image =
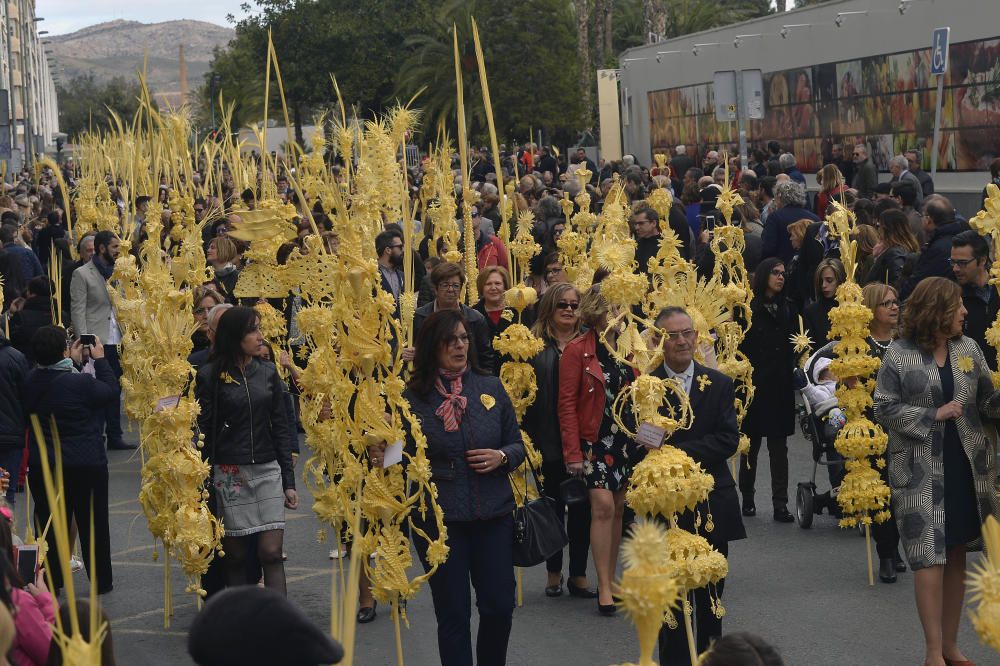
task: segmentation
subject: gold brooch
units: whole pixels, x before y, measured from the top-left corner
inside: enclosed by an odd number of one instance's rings
[[[697,377],[697,381],[699,385],[699,391],[704,392],[707,386],[711,385],[712,383],[708,376],[704,374]]]
[[[486,409],[489,410],[493,408],[496,402],[494,397],[488,394],[481,394],[480,398],[481,402]]]

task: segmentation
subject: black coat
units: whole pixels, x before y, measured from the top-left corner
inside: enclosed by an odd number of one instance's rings
[[[25,418],[38,414],[50,461],[55,460],[49,415],[54,417],[61,444],[61,453],[65,466],[99,466],[108,464],[103,435],[106,408],[116,399],[117,381],[109,361],[96,358],[94,365],[96,378],[84,373],[73,373],[57,370],[37,368],[31,371],[25,380],[22,393],[22,406]],[[40,469],[40,447],[34,436],[33,429],[29,428],[29,465],[34,469]]]
[[[813,348],[819,348],[825,346],[829,340],[829,334],[831,326],[829,315],[830,311],[838,304],[834,298],[821,298],[806,306],[803,313],[804,324],[809,332],[809,336],[813,342]]]
[[[801,247],[798,254],[798,266],[795,274],[793,299],[800,306],[817,299],[819,295],[815,293],[815,272],[822,260],[828,258],[840,258],[839,241],[835,238],[829,238],[825,246],[820,236],[820,230],[826,222],[818,222],[810,225],[806,230]]]
[[[997,351],[986,342],[985,335],[1000,311],[1000,295],[994,286],[988,286],[989,302],[985,301],[976,294],[976,289],[969,285],[964,285],[962,293],[963,304],[967,310],[967,314],[965,322],[965,335],[974,340],[982,350],[988,366],[993,371],[997,370]]]
[[[754,396],[742,425],[743,432],[750,436],[788,437],[794,433],[795,409],[794,387],[792,377],[794,358],[790,335],[798,329],[788,304],[781,298],[775,314],[771,313],[758,298],[751,302],[752,324],[740,346],[752,365],[752,382],[756,389]]]
[[[40,327],[53,325],[50,300],[42,298],[33,298],[25,301],[24,306],[21,310],[11,317],[10,324],[10,332],[11,342],[28,360],[32,367],[36,364],[31,349],[31,340],[34,334]]]
[[[920,281],[927,277],[945,277],[951,279],[953,275],[953,271],[949,263],[953,237],[967,228],[958,222],[952,222],[936,228],[916,263],[912,273],[905,281],[900,292],[900,299],[905,300]]]
[[[285,396],[285,388],[273,363],[254,359],[244,368],[244,375],[219,380],[215,361],[200,368],[197,374],[195,392],[201,409],[198,419],[199,430],[205,435],[204,455],[214,464],[257,464],[278,461],[281,470],[284,489],[295,489],[294,469],[292,459],[294,431],[290,431]]]
[[[24,382],[29,370],[29,364],[24,355],[16,349],[0,333],[0,449],[22,448],[24,443],[25,421],[21,403],[21,394]]]
[[[714,545],[746,538],[737,492],[728,461],[738,451],[739,433],[734,403],[735,393],[733,380],[720,372],[695,363],[690,399],[695,421],[690,429],[676,431],[668,443],[687,453],[709,473],[713,476],[714,486],[709,495],[708,501],[715,527],[710,533],[702,529],[701,533]],[[694,528],[694,517],[689,511],[679,517],[680,526],[690,530]],[[667,378],[666,371],[661,363],[652,373],[656,377]],[[702,389],[701,376],[707,376],[708,380]],[[699,508],[702,513],[704,518],[704,507]]]
[[[864,284],[875,283],[883,283],[892,286],[898,290],[907,258],[910,254],[903,246],[893,246],[886,249],[876,257],[868,274],[865,279]]]
[[[543,462],[561,464],[563,460],[560,425],[558,415],[559,377],[559,364],[560,354],[556,342],[546,338],[544,349],[529,361],[535,373],[537,385],[537,392],[535,400],[527,409],[522,422],[523,430],[531,439],[536,449],[542,453]]]

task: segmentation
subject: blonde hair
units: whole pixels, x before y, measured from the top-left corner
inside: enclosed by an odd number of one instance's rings
[[[607,301],[600,292],[599,285],[596,285],[585,293],[581,295],[580,304],[578,312],[581,323],[593,329],[607,313],[609,309]]]
[[[811,220],[804,218],[788,225],[787,229],[792,242],[798,246],[801,246],[807,229],[812,222]]]
[[[556,337],[552,321],[557,310],[556,305],[566,293],[571,291],[579,296],[579,291],[570,283],[560,282],[552,285],[545,291],[537,307],[537,318],[532,327],[532,334],[542,338],[548,337],[555,341]],[[580,332],[583,308],[581,300],[573,337],[575,338]]]
[[[831,190],[835,189],[844,183],[843,177],[838,167],[834,164],[827,164],[821,168],[817,175],[817,180],[822,190]]]
[[[230,239],[223,236],[213,238],[210,244],[215,247],[216,257],[216,261],[222,264],[234,263],[239,253],[236,244]]]

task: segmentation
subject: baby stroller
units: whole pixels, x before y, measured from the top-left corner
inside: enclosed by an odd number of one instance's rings
[[[797,483],[795,514],[798,525],[803,529],[810,529],[815,515],[820,515],[825,507],[831,516],[840,517],[841,513],[836,497],[840,482],[844,474],[844,460],[834,447],[834,441],[844,422],[836,397],[831,394],[827,397],[815,389],[821,383],[816,380],[831,360],[818,352],[806,363],[806,369],[796,368],[793,374],[794,385],[801,399],[797,407],[798,420],[802,433],[811,444],[814,464],[810,480]],[[816,477],[820,465],[827,467],[832,489],[822,493],[817,493]]]

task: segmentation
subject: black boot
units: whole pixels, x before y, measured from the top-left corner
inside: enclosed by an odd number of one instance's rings
[[[742,515],[746,517],[752,517],[756,515],[756,509],[753,497],[752,495],[744,495],[743,499],[742,508]]]
[[[880,558],[880,562],[879,577],[882,582],[890,584],[898,582],[897,581],[894,559],[890,557],[888,558]]]

